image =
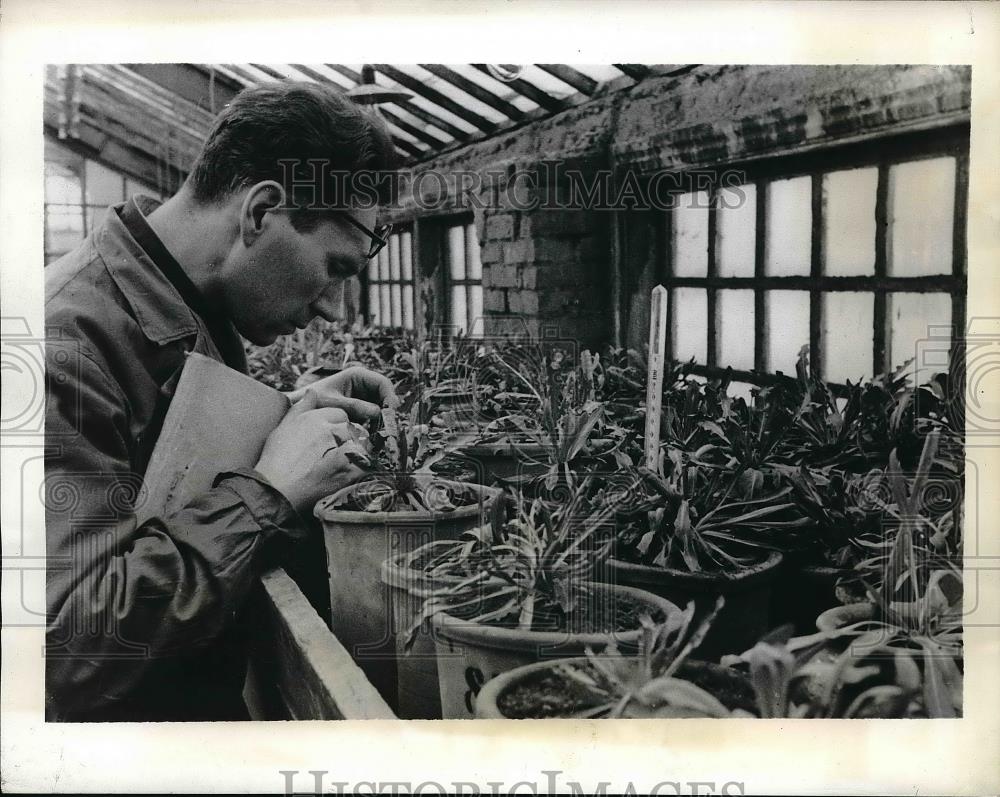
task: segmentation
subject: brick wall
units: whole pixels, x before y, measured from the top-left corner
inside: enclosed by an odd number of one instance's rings
[[[849,66],[777,67],[704,66],[680,77],[648,79],[630,89],[606,95],[516,130],[453,150],[417,167],[415,174],[433,170],[445,175],[466,174],[450,184],[439,207],[451,211],[465,207],[475,220],[481,251],[487,333],[524,332],[562,335],[590,346],[611,338],[613,214],[606,210],[532,207],[567,187],[567,178],[543,167],[558,162],[589,180],[613,167],[642,174],[661,169],[673,171],[772,156],[968,120],[971,70],[962,66]],[[410,193],[393,215],[398,221],[434,217]],[[433,288],[434,279],[425,275],[426,286]],[[437,181],[429,182],[435,194],[439,188]],[[476,185],[463,194],[459,186]]]

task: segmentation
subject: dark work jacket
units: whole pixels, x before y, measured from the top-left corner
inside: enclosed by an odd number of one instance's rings
[[[246,362],[238,335],[227,321],[210,318],[212,330],[129,232],[116,207],[108,212],[105,222],[76,249],[45,269],[46,355],[47,374],[45,490],[47,559],[46,716],[49,721],[123,720],[127,721],[245,719],[240,695],[245,674],[240,610],[257,576],[307,530],[289,502],[252,469],[220,474],[214,487],[171,516],[136,524],[135,509],[142,499],[141,482],[187,353],[194,350],[245,372]],[[136,206],[147,212],[157,203],[138,197]]]

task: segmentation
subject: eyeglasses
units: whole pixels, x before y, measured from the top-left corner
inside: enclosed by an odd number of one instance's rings
[[[348,214],[344,214],[344,218],[353,226],[368,235],[371,240],[371,244],[366,257],[369,260],[373,259],[387,244],[393,225],[390,223],[376,226],[372,231]]]

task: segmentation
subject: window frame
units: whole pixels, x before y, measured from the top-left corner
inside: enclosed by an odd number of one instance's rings
[[[478,278],[469,278],[469,255],[470,249],[468,232],[470,228],[476,235],[475,222],[471,216],[463,220],[455,220],[446,224],[444,228],[443,243],[445,250],[445,262],[448,266],[443,273],[446,287],[446,303],[449,326],[457,330],[453,320],[453,314],[452,297],[454,288],[458,287],[462,288],[465,294],[466,310],[466,324],[463,333],[466,337],[483,337],[484,330],[474,333],[476,319],[472,318],[472,307],[471,296],[473,287],[478,287],[483,291],[483,283],[482,266],[480,262],[480,273]],[[465,277],[461,279],[452,278],[449,260],[450,256],[448,237],[449,230],[459,226],[463,229],[463,241],[465,260]],[[477,236],[476,248],[479,249]]]
[[[379,257],[383,251],[389,259],[391,243],[387,243],[380,253],[373,258],[362,272],[361,311],[368,325],[380,329],[398,329],[407,330],[405,323],[404,300],[405,294],[404,287],[408,286],[412,287],[412,298],[411,319],[414,325],[407,331],[416,332],[418,325],[418,262],[415,224],[411,223],[394,224],[389,237],[398,236],[399,244],[399,280],[393,280],[390,265],[389,280],[382,280],[381,275]],[[379,310],[379,323],[375,324],[372,308],[371,295],[371,287],[378,287],[380,297],[382,284],[389,286],[390,323],[391,322],[392,286],[400,286],[400,308],[401,324],[397,327],[390,324],[382,323],[381,312],[381,299]],[[411,266],[409,279],[404,278],[402,264],[403,234],[410,234],[410,260]]]
[[[771,384],[782,379],[767,368],[767,344],[766,297],[769,290],[800,290],[809,292],[809,339],[810,363],[820,374],[824,372],[822,341],[824,295],[831,292],[858,292],[873,295],[872,374],[881,374],[889,367],[887,347],[890,335],[888,303],[891,293],[945,293],[950,297],[952,331],[949,356],[954,365],[963,357],[962,333],[966,323],[967,261],[966,238],[969,167],[969,127],[967,123],[929,131],[910,132],[792,155],[780,155],[682,172],[681,177],[697,175],[700,181],[675,192],[679,194],[704,188],[709,190],[707,272],[699,277],[674,276],[672,210],[658,212],[654,282],[668,288],[668,318],[675,318],[674,288],[705,288],[707,300],[707,362],[691,366],[690,372],[710,378],[729,374],[733,380],[755,384]],[[907,277],[888,275],[888,203],[889,169],[894,164],[949,156],[955,158],[955,189],[952,225],[952,260],[948,273]],[[877,167],[874,273],[861,276],[830,276],[823,274],[823,175],[837,170]],[[811,177],[811,249],[808,275],[769,276],[765,272],[768,183],[803,176]],[[717,252],[717,196],[720,173],[740,169],[756,190],[754,275],[746,277],[719,276]],[[746,289],[754,290],[754,367],[751,371],[731,368],[719,363],[719,290]],[[674,353],[672,323],[667,328],[666,352]]]

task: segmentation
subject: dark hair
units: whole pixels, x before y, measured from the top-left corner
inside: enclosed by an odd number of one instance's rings
[[[293,207],[292,222],[298,230],[313,228],[325,214],[316,212],[316,197],[336,197],[335,201],[321,207],[346,208],[358,189],[348,178],[366,172],[367,199],[386,203],[388,178],[396,166],[395,146],[383,121],[334,88],[308,82],[282,81],[241,91],[217,117],[187,180],[196,200],[204,205],[218,202],[240,190],[267,179],[283,185]],[[325,187],[318,181],[310,162],[322,162]],[[340,176],[336,187],[330,186],[331,174]],[[327,196],[320,193],[323,187],[330,188]]]

